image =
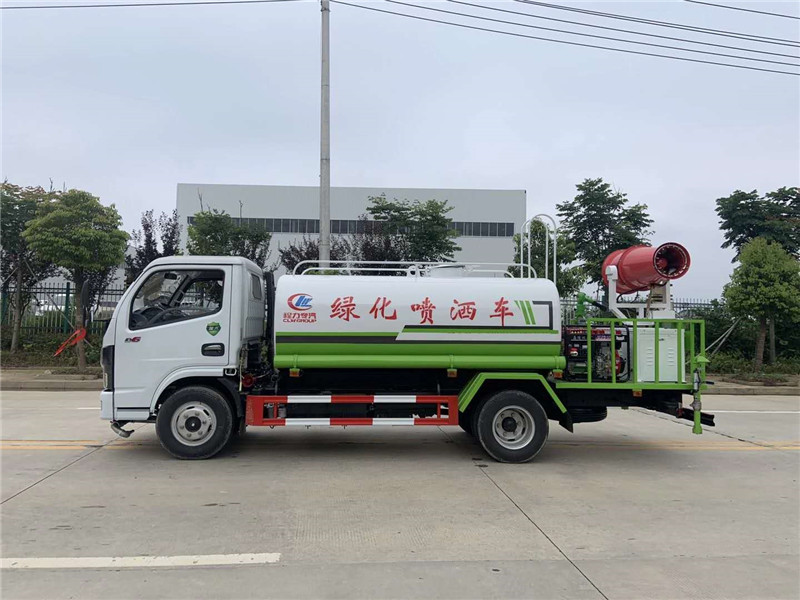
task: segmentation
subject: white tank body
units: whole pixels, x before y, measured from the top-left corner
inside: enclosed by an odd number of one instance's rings
[[[491,363],[510,368],[558,368],[551,360],[537,360],[560,355],[561,327],[559,295],[552,281],[544,279],[492,278],[455,278],[362,276],[284,275],[278,279],[274,312],[276,343],[275,364],[279,367],[399,367],[428,366],[477,367]]]

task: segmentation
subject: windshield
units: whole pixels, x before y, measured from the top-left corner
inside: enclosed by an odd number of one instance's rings
[[[173,270],[155,272],[148,277],[138,290],[131,306],[130,325],[132,329],[139,329],[174,321],[195,318],[215,313],[221,309],[224,285],[224,273],[219,270]]]

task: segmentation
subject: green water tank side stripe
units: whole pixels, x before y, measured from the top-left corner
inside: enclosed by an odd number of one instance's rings
[[[532,307],[529,301],[521,301],[520,309],[522,309],[526,323],[531,325],[535,324],[535,320]]]
[[[420,327],[406,326],[401,333],[449,333],[490,334],[538,334],[555,335],[560,333],[556,330],[543,328],[529,327],[505,328],[487,328],[471,327],[450,328]],[[376,332],[372,331],[366,332],[354,331],[332,332],[307,332],[295,331],[289,332],[276,332],[276,337],[323,337],[327,336],[334,337],[341,337],[345,336],[360,337],[379,336],[383,337],[399,335],[397,331],[385,332]]]
[[[522,313],[523,313],[523,317],[527,325],[531,325],[530,312],[529,314],[527,303],[526,301],[519,301],[518,306]]]
[[[556,389],[618,390],[631,390],[635,391],[648,390],[684,390],[686,394],[691,393],[692,387],[692,383],[663,382],[657,383],[651,382],[645,383],[641,382],[633,383],[608,383],[610,382],[588,384],[584,382],[556,382]],[[701,389],[707,389],[707,386],[702,385]]]
[[[502,328],[472,328],[468,327],[460,328],[443,328],[427,327],[423,328],[405,327],[402,333],[433,333],[478,334],[547,334],[551,335],[558,334],[558,331],[551,329],[532,327]]]
[[[385,337],[398,335],[396,331],[386,332],[373,332],[375,331],[363,332],[348,331],[340,332],[317,332],[294,331],[290,332],[276,332],[276,337],[290,337],[294,336],[311,337],[326,337],[324,336],[335,337],[351,336],[355,337],[378,336]]]
[[[483,384],[487,379],[516,381],[527,380],[539,381],[543,386],[550,397],[561,412],[566,414],[567,410],[543,375],[539,373],[506,373],[502,372],[488,373],[484,372],[475,374],[459,395],[459,411],[464,412]]]
[[[468,355],[453,356],[447,355],[374,355],[336,355],[280,354],[275,356],[273,363],[276,368],[299,368],[303,369],[322,368],[435,368],[446,369],[450,368],[477,369],[524,369],[547,370],[564,368],[566,360],[560,356],[490,356]]]
[[[419,342],[415,340],[407,342],[373,343],[353,343],[341,342],[337,343],[311,342],[296,343],[279,341],[276,346],[276,355],[366,355],[370,354],[381,355],[446,355],[469,356],[555,356],[560,355],[561,348],[559,343],[516,343],[512,342],[502,343],[439,342],[435,343]]]
[[[519,326],[479,325],[462,325],[406,325],[403,329],[403,333],[421,333],[434,331],[439,332],[464,331],[475,333],[487,332],[522,333],[550,332],[559,333],[559,332],[544,326],[535,326],[531,325]]]

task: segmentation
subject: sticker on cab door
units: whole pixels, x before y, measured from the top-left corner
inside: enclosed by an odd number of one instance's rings
[[[220,323],[216,322],[212,322],[207,324],[206,329],[209,334],[213,336],[215,336],[221,331],[221,327]]]

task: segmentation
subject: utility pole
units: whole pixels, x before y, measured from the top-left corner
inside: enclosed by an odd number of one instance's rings
[[[330,7],[329,0],[321,0],[321,15],[322,19],[321,40],[321,127],[320,150],[320,193],[319,252],[320,266],[324,267],[328,266],[330,259],[330,67],[329,60],[330,56],[329,27]]]

